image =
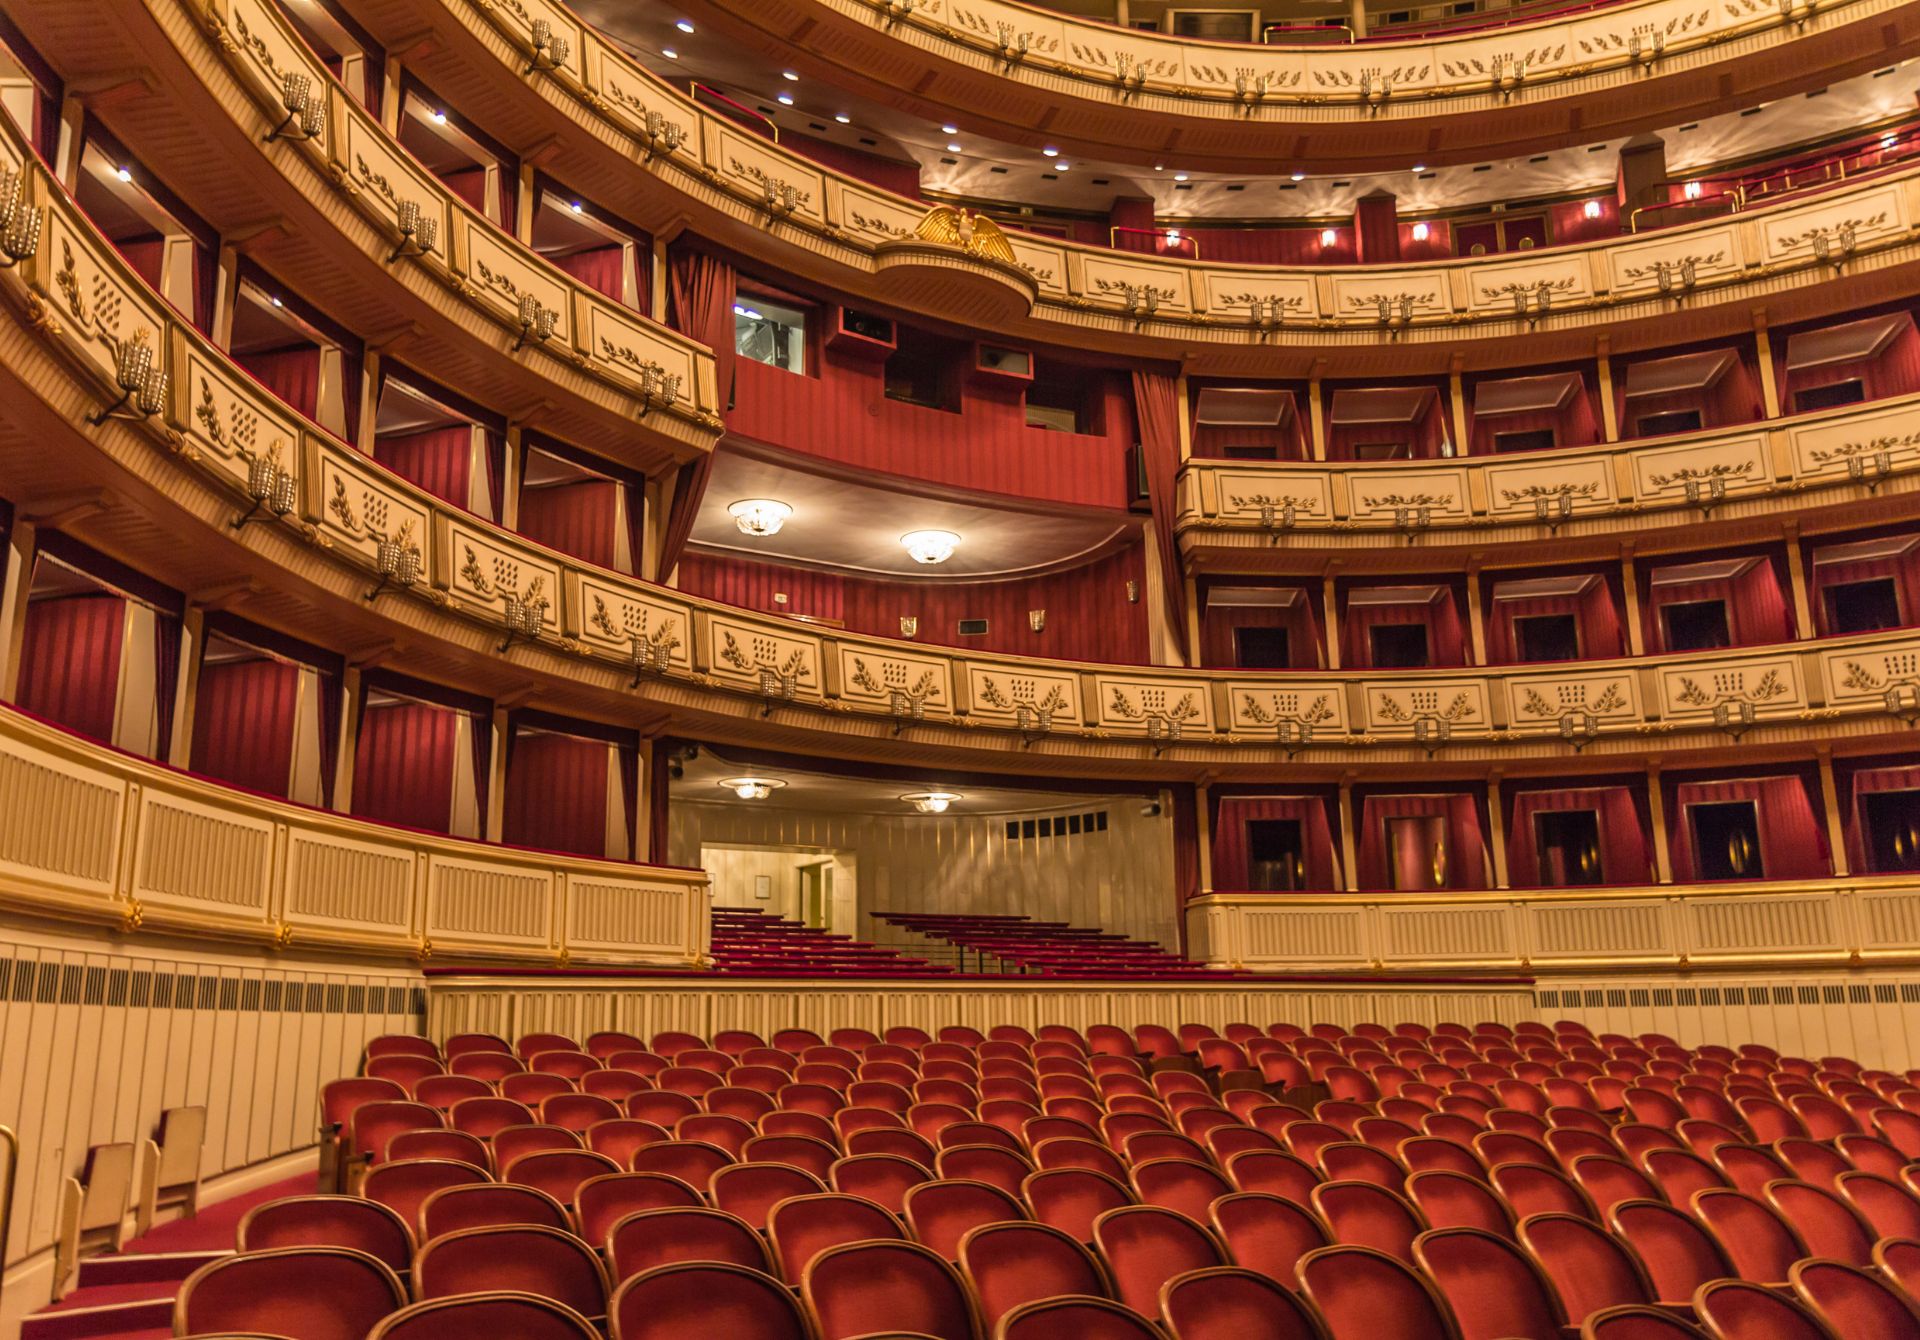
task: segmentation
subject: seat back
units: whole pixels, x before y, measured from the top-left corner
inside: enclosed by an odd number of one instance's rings
[[[1132,1205],[1110,1210],[1100,1215],[1093,1225],[1093,1241],[1112,1278],[1117,1299],[1146,1317],[1159,1317],[1159,1289],[1170,1278],[1189,1270],[1227,1263],[1222,1249],[1209,1230],[1182,1214],[1156,1206]]]
[[[339,1247],[361,1251],[400,1273],[408,1269],[413,1249],[413,1233],[406,1221],[387,1205],[362,1197],[328,1195],[299,1195],[263,1203],[246,1212],[238,1225],[237,1241],[240,1252],[299,1247]]]
[[[1270,1192],[1305,1204],[1321,1180],[1314,1168],[1289,1151],[1253,1149],[1234,1154],[1228,1158],[1226,1171],[1229,1179],[1238,1190]]]
[[[904,1217],[915,1239],[937,1251],[946,1260],[957,1260],[960,1241],[974,1228],[986,1224],[1026,1221],[1027,1213],[1015,1196],[998,1187],[981,1182],[940,1180],[918,1184],[907,1191],[904,1200]]]
[[[829,1181],[835,1192],[865,1197],[897,1215],[903,1211],[906,1192],[920,1183],[933,1180],[933,1172],[911,1160],[890,1154],[851,1155],[836,1161],[830,1170]]]
[[[606,1155],[583,1149],[557,1149],[532,1152],[517,1158],[503,1168],[501,1180],[542,1190],[564,1205],[573,1206],[579,1186],[592,1178],[621,1171],[620,1166]]]
[[[1785,1285],[1792,1265],[1808,1254],[1798,1237],[1774,1209],[1744,1193],[1733,1189],[1710,1189],[1696,1194],[1693,1204],[1694,1213],[1708,1227],[1740,1278],[1761,1283]]]
[[[698,1261],[728,1263],[761,1272],[769,1271],[770,1264],[763,1238],[745,1220],[721,1210],[695,1206],[634,1211],[614,1224],[607,1234],[607,1260],[615,1281],[622,1281],[666,1265]]]
[[[429,1195],[421,1205],[418,1220],[420,1242],[460,1229],[515,1224],[528,1224],[563,1229],[571,1227],[566,1208],[548,1194],[531,1187],[499,1183],[484,1183],[444,1188]]]
[[[1139,1163],[1131,1169],[1130,1180],[1140,1203],[1156,1205],[1175,1210],[1200,1223],[1207,1223],[1211,1206],[1215,1200],[1232,1192],[1234,1188],[1210,1165],[1179,1158],[1168,1158]]]
[[[1559,1334],[1566,1317],[1558,1298],[1535,1263],[1510,1240],[1473,1228],[1431,1229],[1414,1241],[1415,1259],[1448,1302],[1464,1334],[1494,1340],[1498,1337],[1519,1336],[1550,1337]]]
[[[1920,1335],[1920,1313],[1910,1299],[1871,1272],[1838,1261],[1814,1259],[1797,1262],[1790,1275],[1795,1292],[1811,1311],[1837,1334],[1846,1337]]]
[[[412,1304],[387,1317],[369,1333],[367,1340],[469,1340],[476,1336],[511,1336],[518,1340],[597,1340],[598,1333],[588,1320],[567,1306],[538,1296],[508,1292],[494,1292],[428,1300]]]
[[[799,1168],[775,1163],[738,1163],[716,1169],[709,1184],[709,1195],[714,1206],[742,1219],[757,1231],[765,1229],[768,1210],[777,1202],[791,1196],[823,1193],[827,1189],[820,1179]]]
[[[1313,1190],[1312,1205],[1327,1224],[1336,1242],[1372,1247],[1411,1265],[1413,1240],[1429,1227],[1412,1204],[1394,1192],[1371,1183],[1350,1181],[1321,1184]]]
[[[387,1206],[409,1225],[418,1223],[420,1206],[432,1193],[451,1186],[487,1183],[492,1180],[485,1171],[467,1163],[444,1160],[405,1160],[378,1165],[368,1171],[360,1187],[360,1195]]]
[[[904,1240],[852,1242],[826,1248],[815,1255],[802,1274],[801,1294],[823,1340],[839,1340],[891,1330],[909,1331],[942,1340],[974,1340],[979,1326],[970,1298],[953,1267],[926,1246]]]
[[[361,1340],[379,1321],[406,1301],[400,1282],[392,1269],[363,1252],[335,1246],[276,1249],[225,1257],[202,1266],[186,1279],[175,1301],[173,1322],[175,1335],[268,1334],[294,1336],[301,1340]]]
[[[1434,1169],[1414,1173],[1406,1181],[1406,1194],[1432,1227],[1471,1227],[1509,1238],[1514,1234],[1514,1218],[1506,1203],[1481,1180],[1455,1171]]]
[[[1448,1306],[1434,1289],[1405,1263],[1385,1253],[1359,1245],[1343,1244],[1317,1249],[1301,1259],[1298,1269],[1302,1292],[1323,1319],[1334,1340],[1374,1340],[1380,1336],[1398,1340],[1457,1340],[1458,1333]]]
[[[1577,1325],[1593,1313],[1612,1307],[1655,1302],[1651,1281],[1630,1248],[1600,1226],[1578,1216],[1549,1214],[1530,1217],[1519,1228],[1519,1241],[1534,1263],[1541,1269],[1558,1294],[1570,1322]]]
[[[828,1248],[852,1242],[905,1238],[905,1230],[897,1218],[882,1207],[859,1196],[834,1193],[789,1198],[773,1207],[769,1215],[768,1234],[779,1275],[790,1283],[801,1279],[814,1256]]]
[[[962,1237],[956,1256],[980,1304],[985,1325],[991,1331],[1005,1314],[1026,1303],[1058,1295],[1108,1296],[1111,1288],[1104,1271],[1084,1245],[1057,1228],[1026,1222],[1003,1222],[976,1226]]]
[[[935,1171],[941,1179],[979,1181],[995,1186],[1015,1196],[1019,1196],[1026,1178],[1033,1170],[1023,1153],[995,1145],[962,1145],[940,1149],[935,1159]]]
[[[528,1293],[565,1304],[597,1324],[606,1314],[607,1278],[599,1257],[585,1242],[567,1232],[538,1226],[514,1225],[463,1229],[435,1238],[422,1246],[414,1259],[413,1289],[420,1299],[505,1289]]]
[[[611,1230],[622,1218],[638,1211],[666,1208],[696,1207],[705,1203],[700,1191],[681,1179],[663,1173],[645,1172],[605,1173],[580,1184],[576,1191],[574,1209],[580,1235],[592,1245],[603,1247]]]
[[[1725,1340],[1834,1340],[1833,1334],[1800,1305],[1761,1284],[1742,1279],[1724,1279],[1704,1284],[1694,1297],[1694,1309],[1715,1336]]]
[[[1812,1256],[1840,1261],[1859,1267],[1870,1266],[1875,1233],[1851,1206],[1827,1189],[1802,1181],[1782,1180],[1767,1185],[1768,1200],[1795,1231]]]
[[[1161,1292],[1162,1313],[1174,1340],[1247,1340],[1248,1336],[1268,1340],[1325,1340],[1326,1332],[1311,1304],[1262,1273],[1235,1267],[1213,1267],[1190,1271],[1167,1281]]]
[[[702,1191],[707,1190],[714,1172],[736,1160],[723,1148],[705,1142],[675,1139],[646,1146],[636,1151],[630,1162],[631,1170],[664,1173],[673,1176]]]
[[[1269,1193],[1242,1192],[1221,1197],[1211,1205],[1210,1223],[1237,1265],[1263,1274],[1290,1289],[1297,1286],[1296,1266],[1301,1256],[1330,1242],[1326,1226],[1309,1208]]]
[[[1604,1310],[1588,1317],[1583,1325],[1582,1340],[1707,1340],[1705,1333],[1693,1325],[1658,1307],[1647,1305],[1625,1305]]]
[[[1686,1302],[1701,1284],[1735,1273],[1719,1242],[1695,1217],[1678,1208],[1655,1201],[1630,1201],[1614,1206],[1609,1223],[1647,1270],[1654,1298],[1668,1302]]]
[[[1026,1303],[1006,1315],[996,1333],[997,1340],[1056,1340],[1070,1336],[1078,1340],[1160,1340],[1161,1333],[1151,1324],[1126,1307],[1102,1298],[1090,1296],[1061,1296]]]
[[[1106,1211],[1134,1203],[1131,1192],[1121,1183],[1106,1174],[1084,1169],[1053,1169],[1034,1172],[1023,1181],[1021,1192],[1035,1220],[1060,1229],[1079,1241],[1091,1241],[1094,1222]]]

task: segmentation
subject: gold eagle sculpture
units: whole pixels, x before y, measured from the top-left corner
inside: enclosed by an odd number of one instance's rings
[[[962,208],[940,205],[930,210],[916,227],[915,234],[920,239],[957,247],[970,255],[1017,265],[1014,252],[1005,234],[991,219]]]

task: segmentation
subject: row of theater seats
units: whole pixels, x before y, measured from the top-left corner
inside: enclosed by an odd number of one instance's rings
[[[364,1251],[422,1301],[502,1287],[554,1299],[626,1336],[697,1334],[686,1308],[719,1307],[732,1336],[864,1336],[1331,1337],[1335,1340],[1495,1340],[1583,1333],[1611,1340],[1714,1334],[1733,1340],[1920,1336],[1920,1170],[1911,1127],[1893,1117],[1920,1111],[1920,1071],[1898,1076],[1848,1062],[1603,1035],[1568,1024],[1463,1027],[1209,1029],[922,1031],[750,1034],[593,1035],[583,1049],[553,1033],[521,1038],[380,1039],[368,1048],[368,1071],[415,1062],[415,1094],[487,1057],[502,1076],[644,1074],[587,1067],[604,1058],[685,1071],[772,1071],[792,1079],[771,1089],[718,1083],[701,1095],[635,1086],[616,1117],[548,1095],[535,1110],[495,1094],[411,1102],[385,1077],[338,1080],[323,1095],[324,1132],[358,1197],[303,1198],[258,1211],[242,1229],[242,1255],[201,1271],[181,1299],[180,1335],[239,1325],[230,1311],[200,1315],[207,1285],[261,1249]],[[1024,1084],[1029,1097],[973,1098],[998,1080]],[[861,1076],[873,1066],[910,1072],[910,1085]],[[369,1290],[383,1317],[400,1299]],[[446,1309],[408,1326],[445,1325]]]
[[[889,948],[808,927],[799,922],[747,909],[715,908],[711,914],[711,952],[716,970],[766,977],[846,976],[920,978],[949,975],[949,967],[900,954]]]
[[[984,971],[988,958],[1011,970],[1057,978],[1149,978],[1157,980],[1209,980],[1246,975],[1232,970],[1212,969],[1165,950],[1156,943],[1136,940],[1123,934],[1075,926],[1064,922],[1036,921],[1020,915],[984,915],[875,912],[876,920],[960,949],[975,954],[977,965]]]

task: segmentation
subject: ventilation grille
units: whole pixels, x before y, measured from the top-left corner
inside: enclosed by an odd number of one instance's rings
[[[1056,838],[1107,832],[1109,818],[1107,810],[1086,813],[1020,820],[1009,820],[1006,824],[1006,836],[1009,841],[1048,840]]]

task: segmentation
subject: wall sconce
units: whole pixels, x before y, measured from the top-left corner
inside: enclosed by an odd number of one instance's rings
[[[1596,220],[1600,218],[1602,213],[1602,204],[1596,200],[1590,200],[1585,202],[1582,208],[1583,217],[1588,220]]]
[[[1126,598],[1129,604],[1135,604],[1139,603],[1139,583],[1135,580],[1130,579],[1125,582]]]
[[[267,144],[283,138],[295,138],[308,141],[318,139],[324,134],[326,119],[325,100],[313,96],[311,77],[303,73],[289,71],[283,78],[282,103],[286,116],[262,140]],[[293,130],[297,121],[299,130]]]
[[[1029,610],[1029,624],[1032,631],[1037,634],[1044,632],[1046,625],[1047,611],[1043,609]]]
[[[1598,719],[1592,714],[1581,708],[1562,713],[1559,719],[1559,732],[1562,740],[1570,744],[1577,754],[1598,735]]]
[[[1913,683],[1892,684],[1885,690],[1884,699],[1885,708],[1888,713],[1903,722],[1907,727],[1912,728],[1920,721],[1920,687]]]
[[[644,419],[653,408],[671,408],[680,398],[681,378],[680,374],[668,374],[659,364],[648,361],[640,369],[640,395],[641,405],[639,417]]]
[[[1850,480],[1856,483],[1866,483],[1870,493],[1876,493],[1880,484],[1891,472],[1890,452],[1885,449],[1879,449],[1869,454],[1865,453],[1851,455],[1847,459],[1847,469]]]
[[[405,256],[424,256],[433,251],[437,240],[437,218],[426,216],[417,200],[403,200],[398,205],[396,225],[401,243],[388,258],[388,265]]]
[[[1290,760],[1311,744],[1314,729],[1310,723],[1295,719],[1283,719],[1276,723],[1276,738]]]
[[[293,474],[279,466],[276,449],[265,455],[256,454],[249,458],[246,490],[252,504],[248,511],[235,518],[229,526],[237,531],[256,521],[279,520],[292,513],[297,501],[297,483]]]
[[[770,716],[777,705],[794,700],[797,692],[797,676],[791,673],[783,673],[769,666],[761,666],[758,673],[759,694],[764,701],[761,715],[763,719]]]
[[[629,664],[633,673],[629,688],[637,688],[646,674],[651,673],[665,674],[671,659],[670,649],[636,632],[630,632]]]
[[[1410,324],[1413,317],[1413,297],[1409,294],[1402,294],[1395,299],[1382,294],[1376,298],[1377,318],[1381,325],[1396,332]]]
[[[1278,544],[1279,532],[1293,529],[1297,523],[1297,508],[1295,499],[1289,498],[1277,506],[1271,502],[1261,502],[1259,511],[1261,528],[1268,533],[1269,544]]]
[[[643,164],[656,154],[672,155],[685,141],[687,133],[684,127],[668,120],[659,111],[649,110],[646,114],[643,129],[640,136],[644,146],[642,160]]]
[[[1123,102],[1144,87],[1146,72],[1144,66],[1128,53],[1122,52],[1116,56],[1116,66],[1115,81],[1121,91],[1121,97]]]
[[[1360,99],[1374,111],[1392,96],[1392,82],[1377,69],[1362,70],[1359,83]]]
[[[1662,293],[1672,296],[1690,291],[1697,285],[1697,261],[1688,256],[1677,264],[1664,260],[1657,262],[1656,267],[1657,284]]]
[[[1855,225],[1848,221],[1831,232],[1823,229],[1813,234],[1810,240],[1813,253],[1817,261],[1838,267],[1854,252],[1856,235]]]
[[[919,0],[883,0],[880,7],[883,18],[883,26],[889,29],[901,20],[907,18],[917,6]]]
[[[1757,713],[1753,703],[1744,699],[1734,700],[1724,700],[1714,706],[1713,719],[1715,727],[1725,732],[1736,741],[1755,723]]]
[[[570,54],[570,44],[565,38],[553,34],[550,21],[543,19],[535,19],[531,28],[532,60],[523,71],[523,76],[539,71],[552,71],[565,64]]]
[[[1432,508],[1426,504],[1414,507],[1400,506],[1394,507],[1394,522],[1395,528],[1405,534],[1410,545],[1414,543],[1417,533],[1430,528],[1432,520]]]
[[[509,592],[504,597],[503,623],[508,635],[495,651],[503,655],[518,641],[531,641],[537,639],[542,629],[544,612],[547,602],[543,597],[534,601]]]
[[[1551,533],[1557,533],[1558,527],[1571,517],[1573,510],[1572,497],[1564,492],[1550,497],[1537,497],[1534,502],[1535,519],[1546,525]]]
[[[1651,64],[1663,54],[1665,35],[1661,29],[1649,27],[1634,30],[1630,35],[1629,56],[1635,64]],[[1697,183],[1688,183],[1695,189],[1697,194]]]
[[[149,342],[149,333],[143,328],[115,346],[115,378],[121,393],[117,399],[85,419],[86,425],[97,427],[111,418],[137,421],[160,413],[165,405],[168,377],[154,366],[155,354]]]
[[[1024,747],[1029,747],[1051,731],[1053,714],[1051,709],[1027,703],[1021,703],[1015,706],[1014,715],[1015,728],[1022,737]]]
[[[1714,508],[1724,501],[1726,494],[1726,485],[1724,479],[1717,476],[1707,480],[1689,479],[1684,482],[1685,495],[1689,505],[1699,506],[1704,516],[1709,516]]]
[[[519,334],[510,352],[518,352],[530,339],[543,344],[554,335],[560,312],[556,309],[547,309],[533,293],[523,293],[520,298],[518,318]]]
[[[917,635],[919,623],[918,616],[907,615],[899,617],[899,629],[902,637],[911,639]]]
[[[28,205],[25,174],[8,169],[0,174],[0,253],[4,253],[4,259],[0,259],[0,269],[10,268],[37,253],[42,227],[42,214]]]
[[[389,588],[404,590],[417,583],[422,573],[422,558],[419,548],[410,541],[412,522],[408,520],[395,535],[379,538],[376,543],[375,566],[379,581],[364,597],[370,604]]]
[[[1452,727],[1450,722],[1428,713],[1415,718],[1413,725],[1413,738],[1425,751],[1429,759],[1450,740]]]

